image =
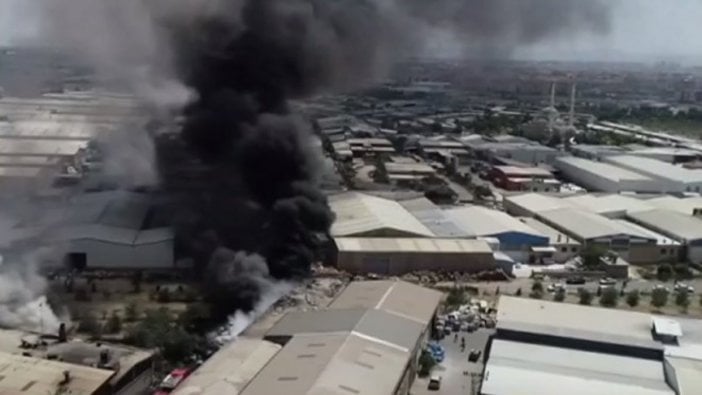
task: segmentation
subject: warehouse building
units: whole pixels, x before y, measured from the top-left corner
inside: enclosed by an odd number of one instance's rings
[[[555,229],[542,222],[530,217],[524,217],[519,219],[528,226],[533,229],[549,238],[549,245],[553,249],[543,258],[549,258],[557,263],[562,263],[579,254],[582,248],[581,243],[569,236],[565,233]],[[543,263],[550,263],[549,259],[545,259]],[[541,258],[543,254],[534,254],[537,256]]]
[[[651,148],[646,148],[634,150],[627,154],[630,155],[653,159],[673,164],[690,162],[699,159],[702,154],[698,151],[683,148],[667,147],[649,147]]]
[[[537,167],[496,166],[491,169],[490,175],[495,185],[510,191],[554,192],[558,192],[560,185],[560,181],[556,180],[551,172],[545,169]]]
[[[622,259],[635,264],[655,263],[659,259],[657,239],[645,233],[637,232],[629,227],[624,226],[612,220],[586,210],[574,208],[561,209],[539,212],[536,218],[576,239],[586,248],[590,246],[598,246],[616,252]]]
[[[539,212],[561,209],[570,208],[574,207],[565,200],[553,196],[536,193],[526,193],[509,196],[505,196],[503,203],[505,210],[510,214],[514,216],[520,216],[533,217],[537,216]]]
[[[472,273],[496,269],[493,251],[485,240],[444,239],[413,238],[335,238],[337,251],[335,264],[340,269],[355,274],[372,273],[387,275],[401,275],[407,273],[419,271],[443,271]]]
[[[605,161],[614,165],[620,167],[639,173],[656,180],[657,188],[650,192],[702,192],[702,170],[692,170],[657,160],[648,158],[626,155],[628,156],[615,156],[606,158]]]
[[[109,191],[79,195],[68,202],[57,202],[53,207],[48,201],[46,210],[40,213],[41,217],[33,218],[33,212],[17,224],[21,237],[17,238],[16,247],[21,248],[28,245],[52,245],[59,244],[65,253],[63,259],[45,263],[60,267],[65,265],[76,270],[97,270],[101,269],[118,270],[168,270],[174,268],[174,236],[171,228],[152,223],[150,215],[154,209],[154,205],[149,196],[133,193]],[[54,232],[59,227],[62,232]]]
[[[334,300],[326,310],[288,313],[269,330],[264,339],[283,345],[282,349],[270,359],[241,392],[233,392],[245,395],[267,395],[278,393],[283,385],[287,394],[296,395],[330,393],[348,393],[364,395],[407,395],[415,377],[419,355],[429,336],[442,293],[407,283],[390,281],[352,283]]]
[[[476,151],[483,157],[488,159],[503,158],[509,159],[524,163],[533,165],[544,164],[553,164],[556,159],[562,155],[561,152],[553,148],[530,142],[488,142],[475,147]]]
[[[699,216],[702,212],[702,197],[696,197],[680,198],[673,196],[662,196],[646,200],[646,203],[652,208],[657,208],[675,211],[686,215]]]
[[[624,192],[667,192],[668,188],[659,181],[651,177],[637,172],[633,169],[626,169],[616,165],[574,157],[561,157],[554,162],[554,166],[558,169],[565,178],[581,186],[594,191],[609,192],[617,193]]]
[[[603,158],[609,156],[625,155],[630,151],[626,148],[621,146],[605,145],[598,145],[578,144],[570,146],[570,152],[579,157],[596,161],[600,161]]]
[[[579,207],[588,211],[602,215],[608,218],[624,218],[628,212],[645,211],[654,208],[645,201],[631,196],[617,194],[605,195],[584,194],[562,199],[562,200],[575,207]]]
[[[442,209],[425,197],[413,199],[398,202],[432,232],[436,237],[443,238],[470,238],[475,237],[471,231],[463,229],[450,220],[446,215]]]
[[[336,217],[331,229],[331,236],[336,237],[434,237],[433,233],[398,202],[369,195],[353,192],[329,196],[330,206]]]
[[[259,339],[241,336],[221,348],[201,365],[172,392],[173,395],[220,395],[224,394],[233,395],[239,394],[243,389],[265,366],[280,350],[281,346],[275,343]]]
[[[692,262],[698,263],[702,262],[702,222],[697,218],[673,211],[660,209],[646,211],[629,213],[628,218],[632,221],[645,227],[661,233],[671,238],[684,245],[684,258]]]
[[[521,261],[528,259],[531,247],[549,247],[549,241],[548,237],[529,227],[517,219],[503,212],[479,206],[467,206],[447,210],[443,210],[448,219],[466,232],[471,234],[475,237],[488,238],[494,238],[500,241],[499,250],[516,260]]]
[[[702,367],[702,321],[680,317],[674,319],[637,312],[544,301],[540,300],[501,296],[498,306],[496,333],[488,345],[482,384],[480,393],[486,395],[530,395],[535,393],[549,395],[571,394],[586,395],[612,394],[651,395],[675,394],[680,395],[697,394],[702,386],[699,379]]]

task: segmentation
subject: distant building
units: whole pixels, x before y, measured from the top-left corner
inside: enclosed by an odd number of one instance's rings
[[[0,393],[15,394],[43,395],[60,393],[94,395],[130,395],[144,392],[150,387],[153,374],[154,352],[118,345],[78,341],[58,342],[55,337],[41,336],[3,329],[0,333],[0,364],[5,367],[5,376],[0,382]]]
[[[335,242],[337,250],[335,264],[339,269],[356,274],[373,273],[387,275],[401,275],[412,272],[423,271],[437,271],[474,273],[496,269],[493,252],[488,243],[482,240],[449,239],[381,238],[336,238]]]
[[[575,157],[561,157],[554,162],[554,166],[560,171],[563,177],[581,186],[593,191],[610,192],[616,193],[623,192],[645,192],[652,193],[667,192],[668,188],[660,182],[651,177],[636,171],[636,169],[629,169],[613,164],[601,162]]]
[[[639,173],[656,180],[657,187],[654,191],[665,192],[702,192],[702,170],[692,170],[655,159],[628,155],[629,156],[617,156],[609,157],[605,159],[608,163]]]
[[[494,166],[489,174],[495,185],[510,191],[554,192],[558,192],[560,184],[559,180],[556,180],[551,172],[545,169],[537,167]]]

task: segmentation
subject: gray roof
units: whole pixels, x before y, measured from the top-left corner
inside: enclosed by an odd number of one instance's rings
[[[621,156],[615,156],[606,158],[605,160],[616,165],[625,167],[629,169],[635,169],[639,172],[660,178],[680,182],[685,184],[702,182],[702,170],[691,170],[665,162],[658,160],[644,157],[625,155]]]
[[[613,355],[501,340],[494,340],[491,346],[489,360],[486,366],[481,393],[488,395],[563,395],[595,395],[606,394],[629,395],[674,395],[673,391],[666,383],[662,365],[660,361]]]
[[[578,305],[523,298],[501,296],[498,304],[497,323],[498,330],[502,329],[588,340],[604,343],[619,344],[662,350],[662,345],[654,341],[651,334],[652,318],[651,314]]]
[[[471,232],[461,228],[449,219],[441,209],[424,196],[420,198],[399,202],[400,204],[420,221],[425,226],[433,232],[438,237],[470,237],[474,236]]]
[[[536,193],[526,193],[517,195],[505,197],[505,201],[522,209],[533,215],[540,212],[545,211],[573,207],[566,201],[552,196]]]
[[[656,230],[681,242],[693,242],[698,240],[702,240],[702,222],[697,218],[674,211],[659,209],[653,210],[628,213],[628,217],[632,220],[645,226]]]
[[[468,206],[446,210],[445,215],[460,227],[478,236],[493,236],[505,233],[517,232],[521,233],[545,238],[545,236],[504,212],[479,206]]]
[[[565,165],[575,167],[583,171],[588,172],[615,182],[630,181],[630,180],[641,181],[654,181],[649,177],[611,164],[575,157],[560,157],[555,161],[554,166],[560,169]]]
[[[648,235],[622,225],[612,220],[591,212],[581,209],[569,208],[546,211],[538,213],[538,218],[546,222],[550,225],[566,232],[582,241],[592,239],[614,237],[619,237],[623,236],[637,238],[644,240],[655,240]]]

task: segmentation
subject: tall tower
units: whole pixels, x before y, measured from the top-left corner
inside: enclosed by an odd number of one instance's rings
[[[568,125],[571,130],[574,127],[575,119],[575,111],[576,89],[576,82],[573,82],[571,88],[570,106],[569,117],[569,121]]]

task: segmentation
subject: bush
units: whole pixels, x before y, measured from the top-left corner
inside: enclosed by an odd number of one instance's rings
[[[578,291],[579,299],[579,304],[584,305],[591,305],[593,297],[592,293],[586,289],[581,287]]]
[[[599,300],[600,305],[606,307],[614,307],[618,304],[619,292],[615,288],[609,287],[603,289]]]
[[[605,255],[606,251],[602,247],[594,246],[589,246],[581,253],[582,261],[585,267],[593,269],[599,267],[601,264],[601,258]]]
[[[420,377],[425,377],[429,376],[432,370],[436,364],[436,362],[430,352],[426,350],[423,350],[420,356],[419,361],[419,368],[418,373]]]
[[[688,279],[692,278],[693,275],[691,270],[690,270],[689,266],[683,263],[679,263],[674,266],[675,275],[676,279],[680,280],[684,279]]]
[[[557,302],[562,302],[565,300],[566,294],[565,289],[559,288],[555,293],[553,299]]]
[[[160,303],[170,303],[171,301],[171,294],[168,288],[162,288],[158,293],[157,297],[157,301]]]
[[[531,288],[533,292],[538,292],[543,293],[544,291],[543,285],[542,282],[537,280],[532,284],[532,288]]]
[[[530,292],[529,297],[535,299],[542,299],[543,297],[543,293],[537,290],[534,290]]]
[[[680,307],[684,310],[686,310],[690,304],[690,301],[689,294],[686,289],[682,289],[676,292],[675,300],[675,304]]]
[[[101,331],[100,323],[97,320],[93,314],[85,314],[79,322],[78,331],[95,336],[99,336]]]
[[[673,273],[673,269],[672,265],[668,264],[663,264],[658,266],[657,271],[657,276],[658,280],[665,282],[670,280],[672,277]]]
[[[631,307],[635,307],[639,304],[640,298],[640,294],[638,290],[631,290],[626,296],[626,303]]]
[[[128,322],[133,322],[137,320],[139,316],[139,313],[138,308],[136,302],[130,302],[125,308],[125,320]]]
[[[668,301],[668,291],[663,288],[655,288],[651,294],[651,305],[657,308],[660,308],[666,305]]]
[[[118,311],[113,311],[108,321],[107,320],[106,329],[107,333],[114,334],[120,333],[122,329],[122,321],[120,317],[117,312]]]
[[[522,294],[522,289],[520,288],[519,287],[515,293],[515,296],[521,296]],[[701,302],[702,304],[702,299]]]

